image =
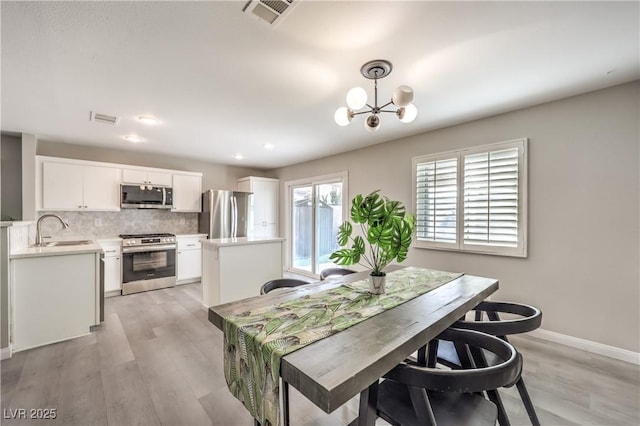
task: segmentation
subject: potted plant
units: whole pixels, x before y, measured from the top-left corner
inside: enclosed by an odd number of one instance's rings
[[[386,274],[383,270],[388,264],[395,260],[399,262],[405,261],[415,229],[415,216],[407,213],[403,202],[390,200],[380,194],[380,189],[365,196],[358,194],[353,198],[350,215],[351,221],[345,221],[340,227],[337,235],[338,243],[342,248],[332,253],[329,258],[335,263],[341,265],[351,265],[357,263],[371,269],[369,291],[374,294],[381,294],[385,292],[385,280]],[[359,235],[353,236],[353,227],[352,222],[360,225],[363,236]],[[351,248],[346,247],[351,243]]]

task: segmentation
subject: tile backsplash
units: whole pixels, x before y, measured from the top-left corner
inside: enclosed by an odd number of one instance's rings
[[[49,236],[53,239],[90,239],[113,238],[121,234],[162,233],[189,234],[198,233],[198,213],[176,213],[164,210],[148,209],[125,209],[115,212],[89,212],[59,211],[53,212],[43,211],[39,212],[38,217],[50,213],[58,215],[70,225],[68,229],[63,229],[60,223],[54,218],[46,218],[41,224],[41,231],[44,236]]]

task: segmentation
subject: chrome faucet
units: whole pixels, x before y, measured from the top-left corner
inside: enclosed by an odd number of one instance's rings
[[[41,246],[42,244],[42,239],[41,232],[40,228],[42,220],[48,217],[53,217],[59,220],[61,223],[64,229],[69,228],[69,224],[62,219],[62,218],[57,215],[53,214],[44,214],[37,220],[36,229],[35,245],[37,246]]]

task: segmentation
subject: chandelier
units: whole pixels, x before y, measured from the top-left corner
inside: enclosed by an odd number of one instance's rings
[[[349,125],[355,115],[369,114],[365,121],[365,128],[371,132],[376,131],[380,128],[381,121],[379,115],[381,113],[392,113],[396,115],[401,122],[408,123],[413,121],[417,115],[417,109],[411,102],[413,99],[413,91],[409,86],[403,85],[396,88],[390,101],[382,105],[378,106],[377,82],[391,73],[393,67],[390,61],[384,60],[373,60],[364,64],[361,68],[361,73],[365,78],[374,80],[374,105],[367,104],[367,93],[362,87],[356,87],[349,90],[346,97],[347,107],[341,107],[337,109],[334,115],[334,119],[338,125],[343,126]],[[366,106],[367,109],[359,111]],[[394,109],[383,109],[389,107]]]

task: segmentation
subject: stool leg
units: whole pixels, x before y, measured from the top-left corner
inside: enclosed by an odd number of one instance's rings
[[[283,380],[283,420],[284,426],[289,426],[289,392],[289,387],[288,382],[287,382]]]
[[[506,410],[504,406],[501,398],[497,390],[491,390],[487,391],[487,395],[490,400],[497,406],[498,410],[498,422],[500,426],[510,426],[510,422],[506,413]]]
[[[530,420],[533,426],[541,426],[531,399],[524,383],[522,375],[516,383],[517,388],[526,410]],[[507,342],[509,342],[506,336],[500,336],[500,338]]]
[[[540,423],[529,395],[522,377],[521,377],[516,384],[516,385],[526,409],[528,415],[533,426],[540,426]]]
[[[437,359],[438,347],[439,342],[436,338],[428,343],[427,348],[427,357],[425,365],[430,368],[435,368],[437,363]]]
[[[426,350],[427,346],[423,346],[418,349],[417,360],[418,364],[423,365],[421,366],[426,366]]]

